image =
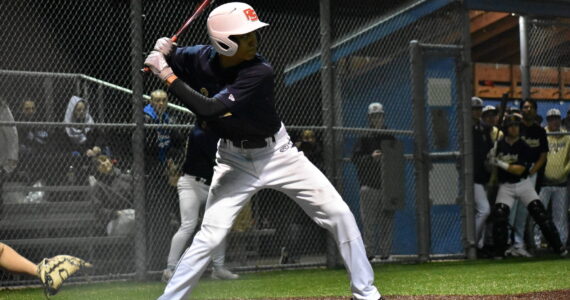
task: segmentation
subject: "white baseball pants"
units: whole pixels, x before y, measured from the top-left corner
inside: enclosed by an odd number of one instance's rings
[[[291,198],[319,225],[331,232],[335,239],[349,275],[353,297],[359,300],[376,300],[380,298],[380,294],[374,285],[374,274],[365,252],[363,241],[352,213],[328,179],[300,152],[293,146],[283,124],[273,143],[272,138],[267,139],[268,144],[265,148],[243,149],[235,146],[229,141],[220,140],[217,155],[217,162],[201,228],[195,237],[189,249],[184,254],[179,263],[160,300],[186,299],[196,286],[201,275],[207,266],[213,251],[225,238],[238,214],[254,193],[263,188],[271,188],[285,193]]]

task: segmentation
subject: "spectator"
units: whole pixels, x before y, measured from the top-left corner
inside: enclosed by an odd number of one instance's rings
[[[393,219],[396,208],[390,201],[384,201],[382,187],[382,142],[395,140],[394,136],[388,134],[376,132],[363,135],[358,140],[354,147],[352,160],[356,166],[361,187],[360,190],[360,207],[362,222],[365,247],[367,256],[371,261],[378,253],[381,259],[387,259],[390,254],[392,242],[393,223]],[[368,108],[368,116],[370,128],[375,129],[385,129],[384,122],[384,113],[383,105],[377,102],[372,102]]]
[[[474,178],[474,195],[475,217],[475,228],[478,257],[486,257],[489,255],[484,248],[484,233],[486,221],[490,214],[490,204],[487,196],[486,185],[489,181],[490,177],[490,172],[486,169],[485,162],[487,155],[493,146],[492,133],[492,126],[482,120],[483,101],[477,97],[473,97],[471,102],[473,129],[472,127],[473,141],[473,156]],[[487,115],[490,112],[486,111]]]
[[[495,258],[500,259],[507,255],[508,221],[510,211],[516,199],[520,200],[527,209],[534,220],[539,226],[542,232],[555,252],[562,256],[566,256],[568,252],[562,244],[557,230],[551,219],[547,215],[546,209],[540,200],[532,182],[528,175],[528,171],[534,163],[530,146],[520,138],[520,118],[515,115],[509,115],[504,119],[503,126],[505,137],[498,142],[496,154],[490,156],[490,163],[498,168],[499,190],[496,203],[493,209],[493,218],[494,222],[493,231]],[[512,252],[509,254],[522,256],[522,254]]]
[[[75,126],[69,126],[65,128],[67,146],[66,150],[70,153],[77,152],[81,155],[86,154],[87,150],[91,149],[96,146],[102,147],[102,136],[100,136],[97,129],[89,126],[73,127]],[[86,99],[81,98],[77,96],[72,96],[68,103],[64,119],[64,123],[81,123],[89,125],[94,124],[94,120],[90,114],[89,109],[89,105]]]
[[[281,208],[288,213],[279,212],[276,217],[277,223],[281,225],[278,229],[284,229],[285,233],[276,234],[285,238],[283,238],[279,262],[281,264],[291,264],[300,263],[301,255],[308,245],[308,237],[317,232],[322,232],[322,229],[318,228],[302,210],[298,205],[291,201],[282,193],[274,193],[272,200],[278,198],[280,203],[285,207]],[[303,130],[295,145],[316,167],[323,171],[323,166],[322,145],[317,139],[314,130]],[[270,205],[275,208],[273,204]]]
[[[99,218],[106,229],[107,235],[125,235],[134,233],[133,186],[133,179],[131,175],[120,170],[108,156],[102,154],[93,159],[96,170],[90,180],[91,185],[94,186],[94,198],[100,207]]]
[[[299,140],[295,142],[295,146],[301,151],[302,151],[307,158],[316,166],[323,171],[323,169],[322,143],[318,142],[314,131],[309,129],[302,131]]]
[[[89,111],[89,104],[87,100],[76,96],[72,96],[68,103],[64,118],[64,123],[81,123],[88,126],[75,126],[73,125],[65,127],[63,141],[62,145],[63,149],[63,164],[59,164],[57,174],[65,174],[65,178],[58,178],[62,182],[71,185],[80,185],[88,183],[89,171],[91,167],[89,156],[94,157],[100,153],[110,155],[110,152],[104,141],[104,135],[100,133],[97,128],[89,126],[95,123]]]
[[[146,205],[148,214],[147,223],[149,238],[149,255],[151,259],[151,267],[164,269],[163,258],[167,256],[169,240],[169,235],[166,231],[169,227],[171,216],[175,216],[177,195],[173,178],[178,172],[177,162],[180,155],[180,140],[176,132],[168,128],[147,128],[145,130],[145,166],[146,188]],[[166,111],[168,104],[168,94],[163,90],[156,90],[151,93],[150,103],[144,107],[145,124],[167,125],[171,123],[170,114]]]
[[[52,152],[50,148],[50,135],[47,129],[33,126],[24,126],[18,129],[19,139],[20,162],[22,162],[17,171],[24,173],[25,177],[33,182],[40,181],[45,181],[50,175],[45,173],[52,170],[51,163],[53,160],[51,156]],[[30,99],[22,101],[21,110],[18,121],[27,122],[38,122],[39,120],[35,101]],[[41,160],[43,167],[38,164]]]
[[[553,221],[559,231],[561,241],[563,245],[566,245],[568,238],[568,218],[567,214],[569,205],[568,204],[567,189],[566,187],[570,170],[570,136],[566,135],[552,135],[547,137],[549,149],[545,171],[544,184],[540,191],[540,198],[546,208],[551,204],[551,209]],[[548,124],[545,128],[546,132],[567,132],[561,126],[561,112],[557,109],[553,108],[548,111],[546,119]],[[535,231],[535,242],[540,242],[540,233]]]
[[[198,120],[189,135],[186,150],[186,158],[182,168],[184,175],[178,180],[178,192],[180,207],[181,224],[177,232],[172,238],[169,255],[167,261],[167,268],[163,271],[162,280],[166,282],[169,281],[184,250],[188,241],[193,234],[198,222],[200,210],[206,203],[215,165],[215,157],[219,138],[208,128],[206,121]],[[240,276],[229,271],[225,266],[225,252],[227,245],[227,237],[218,248],[214,251],[212,260],[213,266],[212,278],[217,279],[236,279]]]
[[[520,127],[520,138],[528,144],[530,148],[530,159],[533,161],[528,170],[528,176],[537,193],[539,193],[542,184],[548,149],[548,144],[545,130],[537,122],[537,103],[533,100],[527,99],[520,102],[523,117]],[[514,238],[513,245],[507,251],[507,255],[529,257],[533,256],[526,250],[525,240],[524,240],[526,224],[528,213],[527,209],[522,205],[520,201],[516,201],[511,212],[509,220],[514,232]]]

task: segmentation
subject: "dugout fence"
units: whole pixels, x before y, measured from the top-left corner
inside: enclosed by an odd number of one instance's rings
[[[16,128],[20,135],[20,157],[16,169],[2,179],[2,212],[0,216],[0,239],[34,261],[63,252],[89,259],[96,267],[72,280],[158,279],[165,266],[171,238],[180,224],[175,180],[178,175],[152,155],[153,131],[167,132],[172,135],[173,166],[182,164],[186,137],[196,118],[171,96],[168,110],[170,124],[145,124],[143,110],[152,91],[165,87],[154,78],[140,73],[145,51],[151,49],[156,39],[173,33],[195,8],[193,1],[46,1],[10,1],[0,3],[0,24],[2,41],[11,41],[0,45],[0,97],[14,115],[14,120],[0,120],[0,128]],[[474,258],[473,206],[469,187],[472,174],[468,106],[472,91],[468,10],[470,1],[437,0],[431,1],[307,1],[295,0],[279,2],[248,0],[269,27],[262,32],[260,51],[275,68],[277,108],[292,137],[337,188],[363,227],[361,212],[374,211],[361,206],[362,189],[360,174],[375,174],[375,169],[366,165],[360,170],[353,153],[361,136],[393,135],[395,142],[383,145],[382,196],[390,204],[373,217],[377,241],[371,258],[374,263],[420,261],[443,258]],[[328,234],[309,220],[295,204],[277,191],[264,190],[254,196],[231,231],[226,260],[232,270],[248,271],[340,265],[339,257]],[[95,143],[121,173],[112,178],[98,174],[96,156],[87,155],[87,149],[69,146],[71,128],[89,128]],[[528,43],[532,49],[567,40],[556,25],[536,21]],[[65,122],[66,109],[74,96],[88,101],[93,123]],[[177,42],[181,46],[208,42],[205,29],[207,10]],[[368,121],[368,105],[380,101],[385,112],[385,129],[370,129]],[[567,61],[552,59],[552,53],[534,51],[528,64],[567,67]],[[34,283],[34,278],[0,272],[0,287]],[[24,112],[25,101],[35,103],[35,116],[27,117]],[[316,145],[302,144],[302,134],[314,134]],[[103,207],[104,197],[111,197],[117,206]],[[543,31],[553,32],[550,39],[545,39]],[[31,147],[22,144],[29,138]]]

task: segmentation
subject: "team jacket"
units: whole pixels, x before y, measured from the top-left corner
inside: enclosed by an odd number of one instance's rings
[[[474,182],[480,184],[485,184],[489,181],[490,177],[490,173],[486,170],[485,165],[487,154],[493,146],[493,141],[491,136],[491,132],[492,128],[484,124],[480,121],[477,121],[473,126],[473,149],[474,171]]]

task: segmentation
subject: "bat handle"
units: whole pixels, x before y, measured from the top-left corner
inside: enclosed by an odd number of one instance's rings
[[[149,73],[151,71],[149,67],[145,66],[141,71],[144,73]],[[171,37],[172,42],[175,43],[178,39],[178,35],[175,34],[175,35]]]

